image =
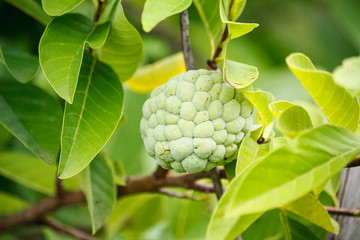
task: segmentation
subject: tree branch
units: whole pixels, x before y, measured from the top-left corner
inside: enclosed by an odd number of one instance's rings
[[[221,183],[221,179],[219,171],[220,170],[216,167],[211,170],[210,171],[210,176],[213,182],[213,184],[214,192],[215,192],[218,199],[220,199],[222,195],[224,192],[224,190]]]
[[[324,206],[328,213],[333,214],[346,216],[359,217],[360,217],[360,209],[354,209],[344,208],[340,208],[329,206]]]
[[[213,192],[213,188],[210,186],[197,183],[197,180],[211,177],[209,172],[204,172],[192,174],[165,175],[165,177],[159,178],[155,175],[157,171],[153,174],[141,177],[129,177],[126,182],[126,186],[117,186],[117,194],[118,198],[128,195],[149,192],[158,193],[161,188],[168,187],[179,187],[187,189],[192,189],[209,193],[209,192]],[[0,233],[19,226],[36,222],[44,218],[45,215],[66,206],[85,203],[86,199],[84,193],[81,191],[68,192],[64,191],[61,197],[55,196],[43,199],[21,212],[16,214],[4,217],[0,219]],[[226,176],[225,171],[221,169],[220,174],[221,178]]]
[[[43,219],[39,221],[39,223],[50,227],[55,230],[61,233],[64,233],[68,235],[77,239],[86,240],[93,240],[97,239],[93,237],[82,231],[78,229],[74,228],[64,225],[61,223],[54,220]]]
[[[184,10],[184,11],[180,13],[180,24],[181,32],[182,48],[183,50],[186,67],[187,70],[191,70],[196,68],[195,67],[192,53],[191,48],[189,33],[189,27],[188,29],[189,23],[188,14],[187,10]]]

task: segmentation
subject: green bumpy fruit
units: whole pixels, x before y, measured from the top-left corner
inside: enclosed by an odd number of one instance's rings
[[[165,84],[158,87],[152,91],[151,96],[143,105],[143,117],[140,125],[141,133],[147,153],[155,158],[158,164],[167,169],[173,169],[177,172],[186,172],[193,173],[210,170],[218,165],[223,165],[236,159],[239,146],[244,136],[249,134],[253,124],[253,105],[248,101],[240,90],[232,88],[223,83],[221,75],[217,72],[200,69],[186,72],[172,78]]]

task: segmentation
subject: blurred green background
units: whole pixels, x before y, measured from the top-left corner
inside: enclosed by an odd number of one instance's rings
[[[309,96],[285,65],[285,59],[291,52],[302,52],[308,56],[318,68],[332,72],[335,67],[341,64],[342,59],[360,54],[360,0],[249,0],[242,15],[238,21],[260,23],[259,27],[252,32],[230,43],[228,53],[230,59],[257,66],[260,73],[258,80],[254,83],[254,87],[271,92],[277,100],[300,100],[311,101]],[[204,239],[206,229],[215,201],[213,197],[198,196],[205,198],[198,202],[155,195],[141,195],[128,198],[119,201],[106,229],[97,235],[111,239]],[[125,113],[127,121],[115,133],[104,149],[108,157],[119,165],[119,178],[131,175],[140,175],[153,172],[156,167],[154,161],[148,157],[143,146],[139,130],[139,123],[142,115],[141,108],[148,95],[135,93],[126,88]],[[149,64],[181,50],[179,23],[179,15],[174,16],[161,23],[151,33],[143,33],[140,21],[144,0],[122,0],[126,16],[141,34],[144,46],[144,56],[142,65]],[[0,0],[0,46],[21,49],[36,54],[39,40],[45,27],[27,15],[6,2]],[[206,61],[210,53],[210,47],[206,31],[193,4],[189,10],[191,44],[197,68],[206,68]],[[75,206],[55,212],[54,217],[68,224],[89,231],[91,228],[86,206]],[[9,193],[28,203],[32,203],[45,195],[0,176],[0,190]],[[2,236],[0,234],[0,239],[66,239],[48,229],[43,229],[35,226],[31,228],[23,228]],[[9,134],[0,125],[0,147],[17,151],[28,151],[14,138],[10,138]],[[54,96],[56,96],[40,71],[33,82]],[[94,11],[91,0],[87,0],[74,11],[91,15]],[[10,78],[5,68],[0,63],[0,79]]]

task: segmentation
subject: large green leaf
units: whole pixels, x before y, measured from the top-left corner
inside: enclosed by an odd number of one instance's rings
[[[236,168],[236,175],[240,174],[243,171],[251,164],[256,160],[257,155],[260,145],[255,142],[254,140],[247,136],[245,136],[241,143],[240,148],[238,154]]]
[[[54,99],[38,88],[30,84],[26,85],[23,85],[14,81],[2,82],[0,90],[0,122],[29,149],[40,158],[49,163],[54,162],[57,158],[60,145],[60,130],[61,126],[62,110],[59,104]]]
[[[82,180],[84,187],[84,191],[87,199],[88,207],[90,213],[92,224],[92,230],[93,234],[106,222],[110,215],[115,205],[116,201],[116,190],[114,178],[112,170],[103,157],[99,153],[95,158],[88,166],[84,171],[82,175]]]
[[[147,32],[151,31],[157,24],[168,17],[181,12],[187,9],[191,4],[193,0],[146,0],[142,14],[141,20],[144,31]]]
[[[219,206],[213,214],[211,223],[221,222],[225,225],[228,220],[231,225],[233,221],[247,215],[257,214],[289,203],[297,199],[324,183],[327,179],[341,170],[355,156],[360,153],[360,138],[356,136],[348,130],[335,126],[324,125],[320,127],[306,132],[288,143],[284,146],[277,149],[233,179],[220,201]],[[210,224],[209,228],[215,227]]]
[[[12,76],[17,80],[22,83],[26,83],[33,79],[39,68],[39,62],[37,57],[26,52],[21,51],[13,49],[0,49],[0,60],[6,67]]]
[[[123,82],[130,78],[135,72],[142,60],[142,56],[143,50],[141,37],[137,31],[128,21],[126,17],[122,8],[120,6],[119,12],[113,24],[109,37],[102,50],[99,57],[101,61],[105,62],[113,68],[119,79]]]
[[[216,37],[219,33],[223,25],[223,24],[220,18],[219,11],[220,1],[218,0],[194,0],[194,3],[197,9],[201,19],[205,26],[205,28],[209,37],[211,49],[211,55],[213,55],[215,50],[215,41]]]
[[[360,56],[356,57],[354,57],[348,58],[344,60],[341,66],[337,67],[334,71],[333,75],[335,82],[339,85],[343,87],[353,95],[351,96],[356,96],[360,94]]]
[[[116,75],[110,67],[100,62],[86,54],[83,62],[78,85],[74,98],[74,104],[66,103],[63,123],[59,172],[60,178],[68,178],[78,173],[87,166],[106,143],[115,130],[122,115],[124,98],[122,85]]]
[[[331,124],[341,126],[349,129],[354,132],[355,132],[358,126],[360,114],[359,111],[359,103],[356,97],[352,97],[343,87],[337,85],[334,81],[331,74],[327,72],[317,70],[308,57],[300,53],[295,53],[288,56],[286,59],[287,64],[291,70],[303,85],[321,109]]]
[[[84,1],[85,0],[42,0],[42,5],[44,10],[48,15],[53,16],[59,16],[70,11],[80,4],[80,3]]]
[[[308,113],[305,109],[300,106],[295,105],[288,108],[283,112],[278,117],[276,125],[278,130],[287,136],[291,138],[293,138],[297,136],[303,132],[313,127],[312,122]]]
[[[24,201],[10,194],[3,192],[0,191],[0,215],[6,215],[15,213],[20,211],[24,209],[27,205]]]
[[[6,1],[13,5],[24,12],[40,22],[45,25],[46,25],[50,22],[52,18],[45,13],[39,1],[35,0],[4,0]]]
[[[236,88],[243,88],[248,86],[257,79],[258,75],[258,71],[256,67],[249,65],[229,60],[225,60],[224,69],[224,75],[225,83],[231,87]]]
[[[302,217],[312,223],[332,233],[337,234],[339,230],[338,224],[333,220],[332,220],[330,216],[326,210],[320,202],[320,201],[315,198],[310,194],[309,194],[284,206],[286,210],[294,213]]]
[[[55,166],[51,166],[43,162],[32,156],[20,153],[10,152],[2,152],[0,155],[0,174],[14,181],[33,189],[38,191],[49,195],[53,195],[55,191],[56,168]]]
[[[39,56],[40,64],[47,79],[58,95],[70,103],[72,103],[76,88],[82,61],[85,44],[88,43],[92,48],[99,47],[104,43],[108,33],[106,29],[107,22],[104,27],[103,25],[97,25],[89,19],[82,15],[76,14],[68,14],[54,19],[46,28],[40,41],[39,46]]]

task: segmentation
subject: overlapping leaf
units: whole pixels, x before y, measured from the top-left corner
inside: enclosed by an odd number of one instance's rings
[[[48,163],[54,162],[57,158],[60,145],[60,130],[61,126],[62,110],[59,104],[54,99],[38,88],[32,85],[23,85],[14,81],[10,81],[8,82],[2,82],[0,90],[0,122],[29,149],[37,156]]]
[[[4,176],[12,180],[30,188],[48,195],[53,195],[55,191],[55,184],[56,168],[55,166],[51,166],[43,162],[32,156],[20,153],[10,152],[2,152],[0,155],[0,175]]]
[[[121,6],[118,6],[119,13],[113,23],[109,37],[101,52],[99,57],[102,62],[106,63],[111,66],[122,82],[126,81],[128,79],[133,75],[140,64],[141,63],[143,50],[141,37],[137,31],[128,21]]]
[[[93,48],[101,46],[101,43],[104,43],[108,33],[108,30],[102,25],[97,25],[89,19],[82,15],[76,14],[68,14],[54,19],[46,28],[40,41],[39,46],[39,52],[40,64],[46,77],[56,93],[70,103],[72,103],[76,88],[82,61],[84,48],[86,43],[89,43]]]
[[[225,83],[231,87],[236,88],[243,88],[249,86],[252,82],[256,80],[258,76],[258,71],[256,67],[249,65],[229,60],[225,60],[225,64],[223,65],[227,66],[224,68],[225,74],[224,73],[225,79]]]
[[[297,199],[322,184],[330,177],[340,171],[352,158],[360,153],[360,139],[348,130],[335,126],[325,125],[309,131],[291,141],[286,145],[272,152],[257,164],[253,165],[233,180],[224,195],[221,199],[217,208],[213,214],[209,229],[216,229],[215,224],[221,222],[225,226],[227,221],[232,225],[235,220],[248,215],[259,214],[265,211],[284,205]],[[265,185],[263,179],[267,179]]]
[[[260,145],[258,144],[248,136],[245,136],[243,140],[239,149],[237,160],[236,169],[236,175],[240,174],[243,171],[251,164],[256,160],[257,155]]]
[[[170,78],[179,74],[187,70],[185,65],[183,53],[178,53],[158,61],[154,63],[140,68],[136,73],[127,83],[132,91],[142,93],[146,93],[150,92],[157,87],[167,82]]]
[[[283,112],[278,117],[276,125],[278,130],[287,136],[291,138],[293,138],[300,134],[304,131],[309,129],[313,127],[312,122],[308,113],[305,109],[300,106],[295,105],[288,108]]]
[[[97,155],[93,161],[87,167],[82,175],[82,180],[84,187],[84,191],[87,199],[88,207],[90,213],[92,225],[92,230],[93,234],[106,222],[110,215],[115,205],[116,201],[116,191],[114,177],[112,171],[110,167],[105,160],[101,155]]]
[[[84,1],[85,0],[42,0],[42,5],[44,10],[48,15],[53,16],[59,16],[70,11],[80,4],[80,3]]]
[[[143,11],[141,19],[142,25],[145,32],[149,32],[160,22],[168,17],[181,12],[187,9],[191,4],[193,0],[146,0]]]
[[[109,66],[95,60],[89,55],[85,55],[80,74],[78,86],[75,95],[73,104],[66,103],[63,125],[61,147],[61,152],[59,168],[59,172],[60,178],[68,178],[78,173],[88,165],[106,143],[115,130],[122,115],[124,98],[122,85],[116,75]]]
[[[358,126],[360,114],[359,111],[359,103],[356,97],[352,97],[343,87],[337,85],[334,81],[331,74],[327,72],[317,70],[309,59],[305,55],[298,53],[294,53],[287,57],[286,61],[288,66],[310,94],[321,109],[331,124],[341,126],[349,129],[354,132],[355,132]]]
[[[33,79],[39,68],[39,62],[37,57],[26,52],[21,51],[13,49],[0,49],[0,60],[6,67],[12,76],[17,80],[22,83],[26,83]]]
[[[354,57],[348,58],[344,60],[341,66],[337,67],[334,71],[333,75],[335,82],[339,85],[343,87],[353,95],[351,96],[356,96],[360,94],[360,56],[356,57]]]

